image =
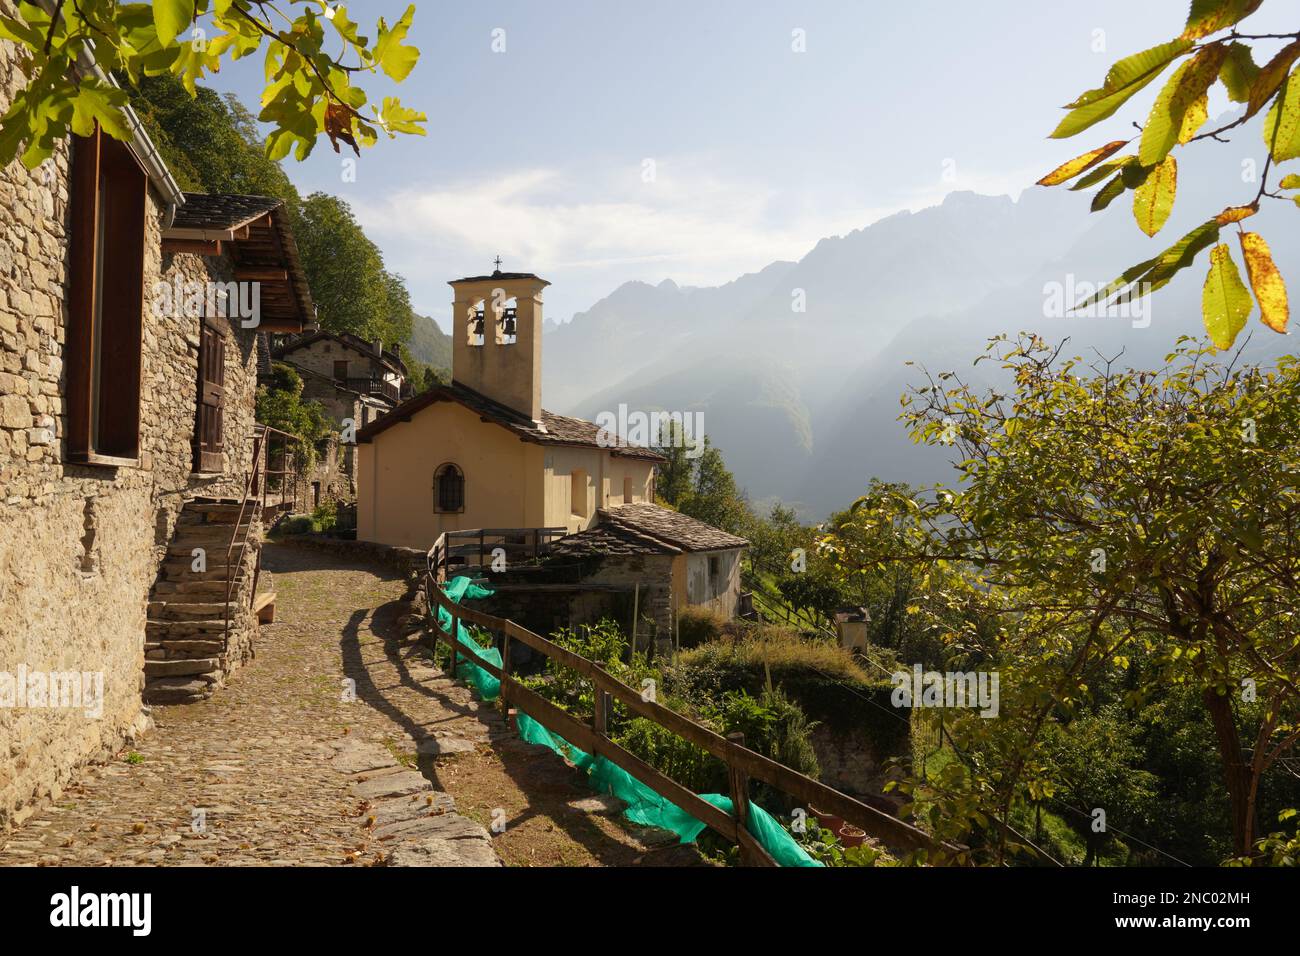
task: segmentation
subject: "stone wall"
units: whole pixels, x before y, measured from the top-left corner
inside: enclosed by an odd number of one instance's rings
[[[138,466],[110,468],[73,465],[66,460],[64,378],[69,202],[69,147],[65,142],[42,168],[30,172],[17,161],[0,170],[0,519],[0,827],[23,819],[34,800],[59,796],[74,769],[83,762],[111,754],[149,724],[141,703],[146,602],[185,497],[239,495],[250,452],[254,409],[255,361],[252,330],[230,329],[227,340],[224,474],[197,479],[190,472],[197,386],[198,319],[152,314],[152,284],[175,276],[226,279],[224,261],[160,254],[163,201],[151,188],[147,216],[141,394],[141,446]],[[18,674],[83,672],[102,682],[102,707],[51,707],[2,699]],[[0,40],[0,113],[6,110],[21,80],[12,44]]]

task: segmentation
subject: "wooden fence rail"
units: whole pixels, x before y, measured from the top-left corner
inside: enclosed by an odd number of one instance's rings
[[[453,675],[460,657],[468,655],[475,664],[500,681],[502,701],[526,712],[545,727],[586,752],[603,757],[740,847],[746,865],[776,865],[774,860],[745,828],[750,779],[761,780],[804,803],[842,818],[892,847],[929,851],[935,862],[951,862],[962,848],[942,844],[920,829],[745,747],[742,734],[725,737],[655,701],[645,699],[642,692],[624,684],[599,665],[513,622],[456,603],[444,594],[433,572],[423,582],[431,614],[442,608],[452,616],[449,634],[435,624],[434,639],[448,641]],[[727,767],[733,804],[738,816],[732,817],[611,740],[606,733],[611,700],[619,700],[631,713],[652,721],[721,760]],[[509,673],[512,641],[519,642],[587,678],[594,686],[596,704],[590,726],[513,678]],[[462,620],[501,637],[503,666],[498,667],[484,660],[456,637]]]

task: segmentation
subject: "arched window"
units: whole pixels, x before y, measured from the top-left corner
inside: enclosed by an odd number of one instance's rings
[[[445,463],[434,472],[433,486],[434,512],[439,513],[459,513],[464,511],[464,477],[462,472],[455,464]]]

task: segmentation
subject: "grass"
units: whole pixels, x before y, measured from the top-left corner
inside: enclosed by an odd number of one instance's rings
[[[751,635],[735,640],[720,640],[683,652],[678,660],[681,666],[689,668],[716,665],[770,671],[774,678],[781,672],[813,670],[828,678],[862,684],[870,683],[871,679],[848,650],[824,640],[807,640],[792,630],[769,626],[758,629]]]

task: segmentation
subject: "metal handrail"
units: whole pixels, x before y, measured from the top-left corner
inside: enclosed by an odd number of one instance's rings
[[[292,473],[287,469],[273,472],[263,466],[263,457],[269,458],[270,438],[274,435],[280,436],[287,446],[288,442],[302,443],[299,437],[257,422],[254,427],[254,438],[252,464],[245,481],[238,514],[226,552],[226,586],[224,606],[223,647],[228,653],[231,618],[231,607],[236,579],[234,567],[242,569],[244,557],[248,547],[248,534],[240,541],[237,561],[231,561],[247,513],[250,526],[254,510],[259,507],[258,493],[261,494],[260,509],[265,512],[267,483],[264,479],[271,474],[286,475]],[[257,577],[260,573],[260,557],[250,593],[250,608],[255,600]],[[281,487],[282,504],[284,495]],[[296,486],[294,500],[296,505]]]

